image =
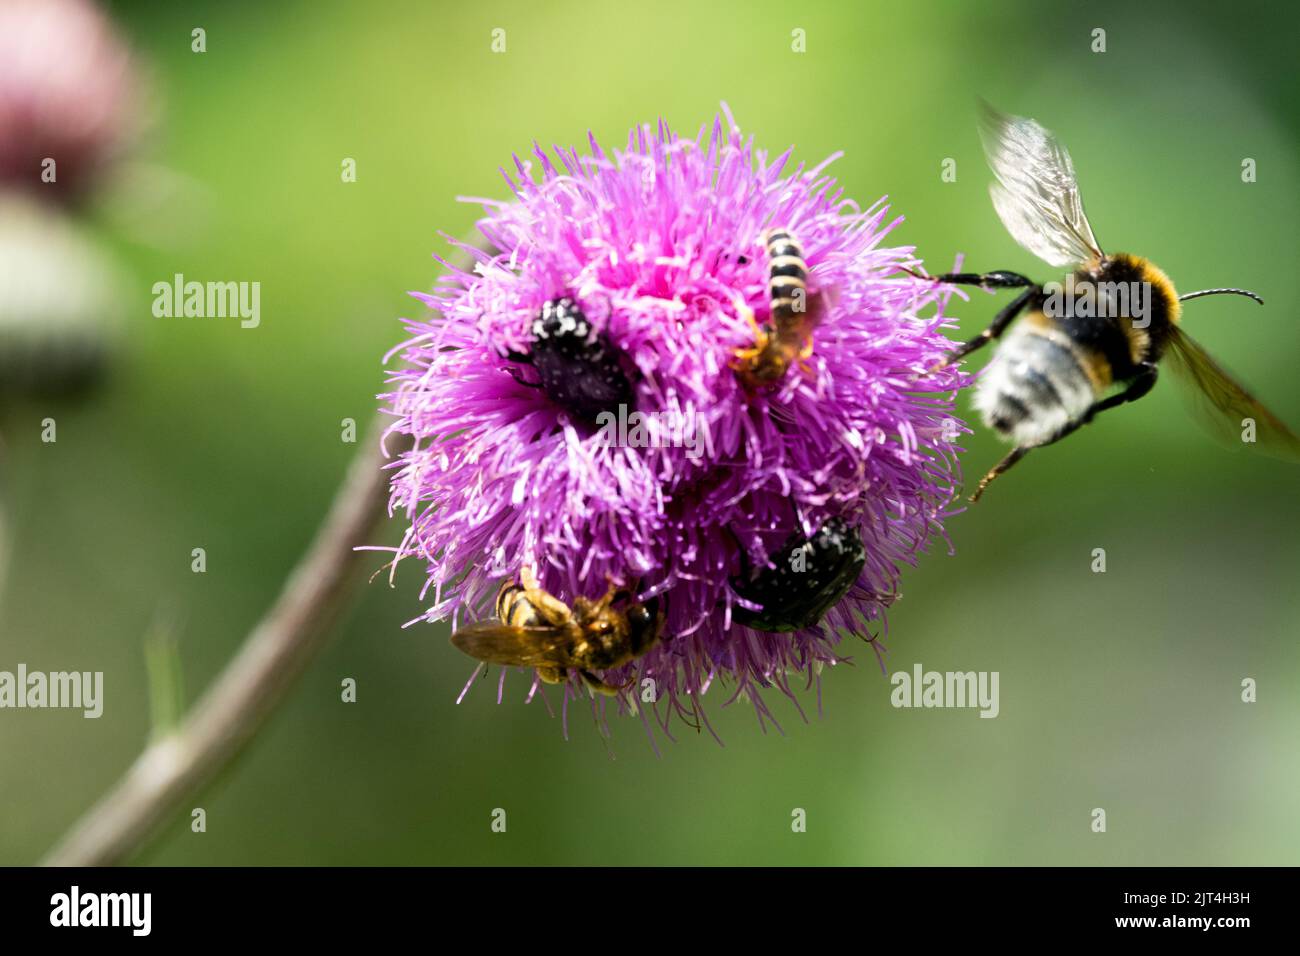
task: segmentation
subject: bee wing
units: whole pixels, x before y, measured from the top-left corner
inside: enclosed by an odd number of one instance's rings
[[[565,631],[556,628],[532,626],[526,627],[507,625],[496,620],[469,625],[459,629],[451,635],[451,644],[464,653],[486,663],[510,666],[553,666],[564,667],[575,666],[566,648]]]
[[[1083,209],[1073,165],[1067,150],[1050,132],[1033,120],[1002,113],[986,103],[982,103],[981,136],[988,163],[997,181],[989,185],[995,210],[1012,237],[1024,248],[1054,267],[1070,267],[1102,254]]]
[[[1278,457],[1300,460],[1300,439],[1281,421],[1251,395],[1192,339],[1177,326],[1172,326],[1167,355],[1171,367],[1195,389],[1197,410],[1212,434],[1227,442],[1240,445],[1244,418],[1254,420],[1256,442],[1262,450]]]

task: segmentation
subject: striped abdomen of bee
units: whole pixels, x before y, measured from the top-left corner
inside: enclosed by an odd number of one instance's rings
[[[1064,430],[1081,422],[1111,385],[1151,377],[1181,311],[1173,284],[1158,267],[1141,257],[1119,254],[1083,264],[1064,287],[1091,297],[1053,296],[1043,289],[1030,290],[1025,313],[999,342],[993,358],[978,382],[974,404],[986,425],[1020,446],[1049,443]],[[1142,299],[1127,302],[1114,298],[1117,291],[1142,290]]]
[[[808,272],[802,249],[793,235],[785,229],[773,229],[763,235],[768,265],[768,293],[771,317],[761,326],[756,325],[755,345],[737,351],[735,367],[743,382],[750,388],[778,383],[793,362],[812,353],[812,332],[821,316],[809,300],[807,285]]]
[[[531,650],[542,660],[560,655],[558,645],[569,645],[576,639],[571,610],[566,604],[540,588],[530,571],[524,577],[524,584],[508,582],[501,587],[495,603],[496,618],[505,628],[516,629],[515,633],[522,634],[526,631],[534,636]],[[565,668],[547,663],[539,664],[536,669],[543,681],[554,684],[562,682],[566,677]]]
[[[539,599],[529,600],[527,587],[509,580],[502,586],[497,596],[495,604],[495,612],[497,619],[506,625],[514,627],[533,627],[546,626],[566,622],[569,616],[569,608],[556,599],[554,607],[548,607]]]
[[[768,286],[771,305],[771,323],[779,331],[788,330],[803,333],[803,320],[807,313],[807,269],[802,250],[796,239],[786,230],[772,230],[766,234],[765,239],[768,268]]]

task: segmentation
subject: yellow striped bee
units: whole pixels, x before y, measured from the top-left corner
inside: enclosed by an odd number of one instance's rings
[[[533,667],[544,682],[555,684],[567,681],[570,668],[576,670],[591,690],[607,695],[616,695],[623,687],[606,683],[592,671],[617,669],[648,652],[660,638],[663,620],[657,597],[643,603],[632,601],[632,593],[611,583],[605,596],[594,602],[578,596],[571,607],[541,588],[532,570],[526,567],[520,574],[521,583],[506,582],[498,594],[495,608],[497,619],[460,628],[450,636],[452,644],[467,655],[493,665]]]
[[[1000,343],[978,383],[974,404],[986,424],[1016,446],[983,477],[971,499],[977,501],[989,484],[1031,451],[1062,439],[1104,411],[1145,396],[1157,381],[1157,364],[1164,358],[1207,400],[1212,419],[1219,429],[1236,432],[1247,419],[1254,420],[1259,444],[1286,457],[1300,456],[1300,440],[1214,361],[1179,326],[1182,302],[1207,295],[1236,294],[1263,301],[1252,292],[1234,288],[1218,288],[1178,295],[1170,279],[1149,260],[1128,253],[1104,254],[1086,218],[1069,153],[1050,133],[1033,120],[1002,114],[985,103],[981,138],[995,181],[990,188],[995,211],[1018,244],[1051,265],[1074,269],[1064,282],[1041,285],[1015,272],[951,273],[935,277],[938,281],[994,288],[1023,288],[1023,292],[997,314],[988,329],[955,349],[943,364],[955,362],[995,339]],[[1020,313],[1025,317],[1002,337]]]
[[[812,333],[822,317],[820,298],[810,303],[807,285],[808,271],[799,242],[785,228],[766,231],[762,240],[767,253],[770,318],[761,328],[755,322],[756,338],[754,346],[737,350],[733,366],[743,383],[751,389],[779,382],[796,359],[805,359],[812,353]]]

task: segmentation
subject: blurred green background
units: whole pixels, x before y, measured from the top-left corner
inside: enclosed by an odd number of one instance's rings
[[[103,389],[82,400],[9,400],[0,416],[13,555],[0,612],[0,668],[104,670],[106,707],[99,721],[57,711],[0,711],[0,863],[31,863],[121,774],[150,734],[142,641],[160,607],[176,608],[187,691],[192,700],[231,656],[307,543],[355,447],[339,442],[340,419],[368,420],[383,378],[379,357],[402,337],[397,318],[418,308],[404,293],[431,285],[441,232],[465,234],[477,212],[455,195],[503,196],[497,167],[532,143],[583,143],[587,130],[618,146],[633,123],[662,117],[691,135],[725,101],[761,145],[812,161],[843,148],[835,173],[864,204],[886,193],[907,221],[892,239],[914,245],[936,271],[964,252],[968,265],[1055,277],[1008,238],[992,212],[975,125],[975,96],[1046,123],[1070,146],[1101,244],[1153,257],[1184,291],[1229,283],[1260,291],[1268,306],[1225,297],[1190,304],[1185,326],[1293,425],[1300,425],[1300,293],[1296,281],[1300,99],[1292,61],[1297,11],[1279,4],[1040,4],[1024,3],[305,3],[117,4],[110,10],[153,71],[163,117],[143,153],[195,183],[199,196],[159,214],[173,239],[151,247],[96,225],[130,271],[127,354]],[[148,864],[447,863],[1295,864],[1300,861],[1299,470],[1274,460],[1220,447],[1198,430],[1169,380],[1144,401],[1027,460],[976,508],[949,521],[955,555],[940,544],[904,577],[904,597],[890,614],[890,668],[1000,671],[1001,716],[982,721],[973,710],[896,710],[871,656],[824,674],[824,715],[804,723],[787,701],[770,699],[785,733],[761,733],[747,705],[710,709],[726,747],[686,730],[656,758],[637,720],[615,721],[608,746],[579,709],[568,740],[515,676],[500,707],[487,684],[454,703],[472,665],[447,644],[445,626],[399,627],[420,612],[418,568],[368,584],[331,643],[249,751],[191,805],[207,809],[207,833],[191,834],[185,811],[135,861]],[[262,323],[152,317],[150,286],[179,272],[188,278],[261,281]],[[979,433],[963,459],[968,476],[982,473],[1003,449]],[[982,328],[999,302],[980,294],[957,310],[966,331]],[[58,443],[39,442],[43,417],[58,419]],[[190,572],[191,548],[207,548],[208,573]],[[1091,808],[1106,808],[1108,833],[1090,832]],[[1258,703],[1240,702],[1242,678],[1258,680]],[[340,183],[342,158],[357,159],[358,182]],[[507,53],[489,51],[494,27],[507,29]],[[357,703],[339,701],[344,677],[357,679]],[[508,833],[489,831],[495,807],[507,809]],[[207,30],[207,53],[190,52],[193,27]],[[790,832],[793,808],[807,810],[807,834]],[[1091,53],[1093,27],[1107,29],[1107,52]],[[1242,158],[1257,160],[1258,182],[1241,182]],[[792,29],[806,30],[807,53],[791,52]],[[940,181],[943,159],[957,160],[957,182]],[[1097,547],[1107,549],[1107,573],[1089,570]]]

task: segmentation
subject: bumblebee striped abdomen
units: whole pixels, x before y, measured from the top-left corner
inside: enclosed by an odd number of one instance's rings
[[[1022,319],[1003,339],[977,385],[974,404],[987,426],[1021,446],[1047,440],[1067,425],[1081,419],[1110,382],[1110,369],[1103,354],[1073,341],[1052,318],[1038,311]]]
[[[765,238],[768,267],[768,284],[771,307],[771,321],[778,331],[800,321],[807,307],[807,269],[802,250],[795,238],[786,230],[778,229],[768,232]]]
[[[1001,341],[978,386],[975,404],[988,426],[1019,445],[1031,445],[1054,440],[1065,426],[1081,421],[1112,384],[1131,381],[1145,364],[1159,359],[1170,329],[1179,316],[1177,295],[1167,277],[1149,261],[1124,253],[1084,263],[1070,278],[1073,298],[1044,294]]]

